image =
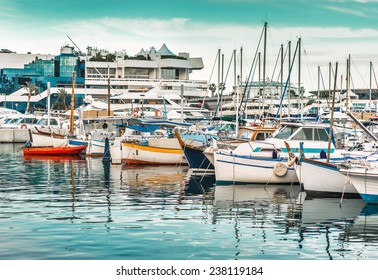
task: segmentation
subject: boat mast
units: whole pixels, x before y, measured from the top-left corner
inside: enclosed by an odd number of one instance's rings
[[[291,109],[291,86],[290,75],[288,75],[288,89],[287,93],[288,99],[288,118],[290,121]],[[290,74],[291,66],[291,41],[289,41],[288,44],[288,70]]]
[[[298,41],[295,49],[293,57],[293,61],[291,62],[288,75],[285,86],[283,90],[283,93],[287,92],[287,88],[290,80],[290,76],[292,71],[292,69],[294,65],[296,54],[298,50],[299,46],[299,41]],[[282,98],[281,96],[279,107],[275,116],[275,119],[277,119],[280,111],[282,107],[283,100],[285,96],[284,95],[286,94],[282,94]]]
[[[319,116],[320,110],[320,66],[318,66],[318,87],[317,102],[317,113]]]
[[[263,64],[263,106],[262,115],[264,115],[265,106],[265,102],[266,94],[265,96],[266,86],[266,80],[265,82],[266,76],[266,54],[267,30],[267,22],[265,22],[264,25],[264,47]]]
[[[261,52],[258,52],[258,76],[259,92],[259,97],[258,95],[259,101],[259,113],[261,117],[263,109],[264,108],[261,108],[262,103],[262,99],[263,95],[261,87]]]
[[[370,74],[369,85],[369,113],[372,113],[372,63],[370,60],[369,66],[370,64],[370,69],[369,69]]]
[[[108,115],[109,118],[111,114],[110,113],[110,74],[108,71],[108,76],[109,74],[108,79],[108,97],[107,95],[108,99],[107,101],[108,103],[108,107],[107,105],[108,113],[107,111]]]
[[[303,118],[303,105],[302,103],[303,99],[301,87],[301,38],[299,38],[298,41],[298,92],[299,104],[298,104],[300,109],[301,121]]]
[[[51,108],[50,108],[51,106],[50,101],[51,101],[50,99],[51,95],[50,82],[47,82],[47,111],[48,115],[47,124],[50,129],[51,117]]]
[[[73,135],[74,129],[74,96],[75,78],[75,71],[73,71],[72,74],[72,91],[71,100],[70,117],[70,127],[69,134],[72,135]]]
[[[281,51],[281,63],[280,70],[281,68],[280,83],[280,91],[281,95],[280,98],[282,98],[283,90],[283,61],[284,63],[283,54],[283,44],[281,44],[280,53]],[[280,118],[282,119],[282,111],[280,114]]]
[[[331,62],[329,62],[329,91],[327,99],[327,106],[329,110],[330,108],[329,99],[331,96],[331,77],[332,69]]]
[[[235,129],[235,133],[236,137],[238,135],[239,123],[239,91],[237,85],[237,76],[236,71],[237,67],[236,58],[236,50],[235,48],[233,52],[234,62],[234,92],[236,95],[236,103],[234,109],[235,107],[235,124],[236,124]]]
[[[221,51],[219,47],[218,51],[218,55],[217,53],[218,59],[218,86],[217,90],[218,102],[219,102],[220,89],[221,85],[220,76],[221,58],[220,53]]]
[[[349,110],[349,98],[350,82],[350,53],[349,56],[347,60],[347,71],[346,76],[347,74],[346,83],[346,110]]]
[[[243,51],[243,47],[241,47],[240,50],[240,70],[239,87],[238,91],[239,91],[241,87],[242,89],[242,61]],[[248,110],[247,103],[246,106],[243,111],[242,114],[246,119],[248,115],[248,113],[247,108]],[[239,107],[238,111],[239,109],[239,112],[242,106],[242,101],[240,101]]]
[[[328,138],[328,142],[327,159],[327,163],[329,163],[330,157],[331,139],[332,141],[333,128],[334,110],[335,98],[336,92],[337,74],[338,66],[338,62],[336,62],[335,69],[334,83],[334,87],[332,99],[332,105],[330,122],[330,126]]]

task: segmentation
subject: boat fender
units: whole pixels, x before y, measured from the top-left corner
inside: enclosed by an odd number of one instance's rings
[[[296,157],[292,157],[291,159],[289,158],[288,162],[287,166],[288,164],[288,168],[289,167],[293,166],[296,160]]]
[[[28,141],[26,141],[24,146],[27,148],[28,148],[32,147],[32,143],[29,139]]]
[[[27,125],[26,124],[22,124],[21,127],[21,129],[27,129]]]
[[[285,175],[286,175],[287,171],[287,167],[284,163],[280,162],[281,163],[278,163],[274,166],[273,171],[276,176],[281,177]]]

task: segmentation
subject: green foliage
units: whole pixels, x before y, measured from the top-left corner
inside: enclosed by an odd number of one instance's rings
[[[54,103],[52,108],[56,110],[66,110],[66,101],[67,93],[65,89],[63,88],[59,88],[57,92],[57,99],[55,103]]]
[[[110,62],[114,62],[116,59],[116,55],[114,54],[110,54],[110,53],[105,56],[102,56],[100,52],[99,52],[94,56],[89,59],[91,61],[95,61],[106,62],[104,61]]]
[[[39,93],[39,88],[33,84],[29,83],[31,82],[26,82],[26,84],[21,87],[27,91],[28,97],[27,107],[25,111],[25,113],[29,112],[30,108],[30,102],[31,96]]]

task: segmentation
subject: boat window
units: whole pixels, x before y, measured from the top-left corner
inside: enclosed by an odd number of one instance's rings
[[[315,138],[316,141],[328,141],[328,135],[325,129],[323,128],[319,129],[316,129],[314,130]]]
[[[239,135],[240,139],[250,139],[252,135],[252,132],[248,130],[242,130],[240,136]]]
[[[269,133],[266,133],[260,132],[256,134],[255,140],[259,140],[261,141],[267,139],[269,137]]]
[[[58,123],[56,119],[50,119],[50,125],[58,125]]]
[[[11,119],[8,123],[8,124],[12,124],[16,123],[21,119],[18,118],[16,119]]]
[[[297,132],[292,139],[293,140],[313,140],[313,129],[311,128],[303,128]]]
[[[298,131],[298,127],[288,126],[286,126],[277,133],[274,137],[274,138],[279,139],[288,139],[297,129]]]
[[[34,120],[33,118],[26,118],[22,119],[19,123],[32,124]]]

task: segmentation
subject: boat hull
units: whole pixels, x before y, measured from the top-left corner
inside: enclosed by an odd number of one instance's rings
[[[33,146],[38,147],[46,147],[50,146],[51,147],[55,147],[66,146],[68,143],[66,138],[53,136],[53,135],[38,133],[32,133],[32,137]]]
[[[303,185],[305,191],[314,195],[340,196],[342,193],[358,197],[358,192],[355,187],[351,183],[346,181],[344,175],[340,173],[337,167],[331,164],[323,163],[318,161],[303,159],[296,169],[297,176],[299,180]]]
[[[233,183],[242,184],[246,183],[271,184],[284,184],[297,183],[298,181],[296,174],[293,167],[287,167],[285,159],[263,158],[239,156],[217,152],[214,152],[216,184],[228,184]],[[280,172],[277,167],[282,167]],[[286,172],[284,172],[286,165]]]
[[[82,146],[75,146],[55,147],[34,147],[26,148],[26,146],[23,150],[23,154],[26,155],[63,155],[76,155],[82,152],[87,147],[84,145]]]
[[[134,164],[147,165],[168,165],[183,164],[187,164],[187,162],[180,147],[179,149],[173,148],[150,147],[150,146],[139,145],[135,143],[123,142],[122,145],[122,163],[136,165]]]
[[[196,148],[185,145],[185,146],[181,148],[183,149],[185,156],[188,162],[190,168],[194,169],[213,170],[214,170],[214,166],[213,165],[208,159],[203,152],[204,151],[200,148]]]
[[[86,151],[86,155],[89,156],[96,157],[100,157],[104,155],[105,147],[105,140],[99,140],[91,139],[88,144],[88,147]]]
[[[378,170],[367,170],[364,168],[353,168],[349,170],[342,170],[341,172],[347,176],[353,184],[356,189],[359,193],[362,199],[367,203],[378,204]]]

